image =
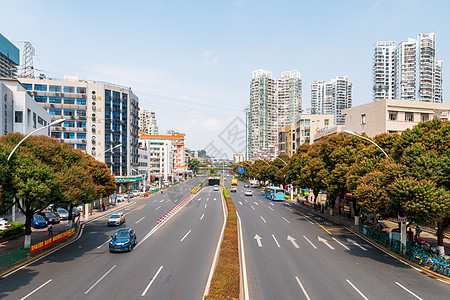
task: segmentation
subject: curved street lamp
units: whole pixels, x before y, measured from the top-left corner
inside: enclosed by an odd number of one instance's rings
[[[372,140],[361,135],[359,135],[352,131],[348,130],[344,130],[344,133],[355,136],[359,137],[370,142],[376,146],[387,158],[389,158],[388,154],[378,145],[373,141]]]
[[[119,144],[115,146],[109,149],[108,149],[101,154],[96,158],[94,159],[98,160],[101,156],[110,151],[114,150],[114,149],[119,147],[123,145],[121,144]]]
[[[47,125],[34,130],[23,138],[13,149],[9,155],[7,159],[7,161],[8,163],[13,154],[16,150],[28,137],[32,135],[36,132],[49,127],[52,126],[58,125],[64,122],[66,120],[64,119],[59,119],[55,121],[54,121]],[[12,222],[15,222],[16,220],[15,212],[16,208],[16,206],[15,201],[16,203],[15,196],[14,199],[12,213]]]

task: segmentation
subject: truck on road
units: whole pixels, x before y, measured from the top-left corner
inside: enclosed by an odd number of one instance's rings
[[[231,179],[231,185],[230,192],[236,192],[237,190],[237,180],[238,179],[235,178]]]

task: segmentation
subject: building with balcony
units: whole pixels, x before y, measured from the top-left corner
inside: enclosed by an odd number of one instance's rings
[[[74,147],[82,150],[100,161],[105,162],[119,182],[126,182],[135,189],[137,184],[135,181],[141,180],[136,177],[132,170],[138,168],[138,107],[139,99],[130,88],[110,83],[95,81],[80,80],[76,77],[67,76],[63,79],[42,79],[22,78],[18,79],[28,91],[35,101],[48,111],[53,120],[62,118],[67,119],[61,126],[51,126],[51,136]],[[122,145],[110,151],[108,150],[118,145]]]
[[[11,132],[19,132],[26,135],[38,128],[46,126],[52,122],[50,114],[36,102],[34,100],[27,92],[25,88],[20,82],[15,79],[1,78],[0,81],[0,98],[2,101],[2,105],[0,105],[0,136],[5,135]],[[35,133],[35,135],[45,135],[50,136],[50,127],[46,130],[42,130]]]
[[[296,132],[295,125],[290,125],[279,128],[278,135],[279,133],[278,150],[278,155],[288,155],[290,158],[296,151]]]
[[[271,71],[260,69],[252,72],[252,78],[250,84],[250,104],[246,112],[247,128],[247,159],[252,160],[271,157],[277,153],[278,129],[284,126],[293,124],[301,110],[302,96],[302,86],[301,75],[298,70],[282,72],[280,78],[273,79]]]
[[[349,80],[348,76],[338,76],[334,79],[332,79],[328,82],[323,80],[317,81],[313,81],[311,88],[311,114],[334,115],[334,123],[342,126],[345,122],[344,116],[342,116],[341,111],[352,106],[352,84]]]
[[[448,119],[450,108],[450,104],[429,102],[422,102],[410,100],[399,100],[385,99],[350,108],[343,111],[346,117],[345,129],[361,134],[365,134],[371,137],[383,133],[400,133],[408,128],[411,128],[420,122],[429,120],[433,118],[441,118]]]
[[[0,78],[17,78],[17,70],[20,63],[20,54],[19,49],[10,42],[7,38],[0,34]]]
[[[145,132],[150,135],[158,135],[158,128],[156,118],[155,111],[151,110],[146,110],[142,108],[139,108],[139,130]]]
[[[377,101],[385,99],[393,99],[432,102],[443,103],[442,92],[442,80],[443,60],[436,60],[436,35],[433,31],[432,33],[420,33],[416,39],[409,39],[400,43],[395,46],[393,41],[379,41],[375,43],[374,49],[373,72],[373,100]]]

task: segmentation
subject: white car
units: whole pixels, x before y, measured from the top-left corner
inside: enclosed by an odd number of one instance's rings
[[[244,192],[245,196],[253,196],[253,192],[251,190],[247,190]]]
[[[0,218],[0,230],[4,230],[10,227],[11,227],[11,226],[9,222],[2,218]]]
[[[213,191],[219,191],[219,188],[216,184],[213,188]]]
[[[137,190],[136,190],[132,192],[135,197],[139,197],[140,196],[140,192]]]

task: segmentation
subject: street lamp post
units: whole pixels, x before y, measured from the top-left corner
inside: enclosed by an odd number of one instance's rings
[[[9,155],[7,159],[7,163],[10,160],[13,154],[16,150],[27,138],[35,133],[40,130],[45,129],[51,126],[55,126],[60,124],[64,122],[66,120],[64,119],[59,119],[55,121],[54,121],[47,125],[34,130],[23,138],[13,149]],[[15,201],[16,203],[15,196],[14,198],[12,212],[12,222],[15,222],[16,217],[15,214],[16,206]]]
[[[400,224],[400,238],[403,249],[406,249],[406,223],[405,221],[401,221]],[[386,157],[387,158],[389,158],[388,154],[378,145],[373,141],[372,140],[360,135],[359,135],[352,131],[348,130],[344,130],[345,133],[348,134],[359,137],[370,142],[378,148]],[[357,225],[357,216],[355,216],[355,225]]]

